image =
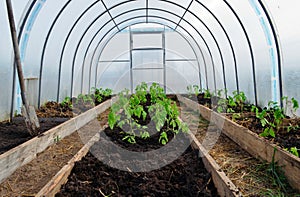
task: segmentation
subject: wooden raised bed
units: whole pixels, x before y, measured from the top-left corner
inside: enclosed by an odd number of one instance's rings
[[[34,138],[0,155],[0,183],[12,174],[15,170],[31,161],[36,158],[37,154],[42,152],[49,146],[55,143],[55,138],[58,137],[61,139],[71,134],[89,122],[97,117],[97,115],[103,112],[110,107],[112,103],[116,101],[116,97],[114,97],[91,109],[63,123],[47,131],[41,135]]]
[[[272,162],[273,155],[275,149],[277,150],[275,154],[275,161],[281,166],[284,171],[287,178],[292,187],[300,191],[300,158],[299,158],[284,150],[280,147],[259,136],[255,133],[244,127],[238,124],[227,118],[223,115],[213,111],[212,110],[185,97],[178,96],[179,101],[185,104],[192,109],[200,113],[202,117],[209,121],[214,123],[222,132],[230,138],[246,151],[250,153],[253,157],[262,159],[268,162]]]
[[[242,196],[238,189],[232,182],[225,174],[218,165],[215,161],[207,152],[196,138],[190,133],[190,137],[192,140],[192,145],[195,149],[199,150],[199,156],[202,160],[208,172],[211,173],[212,179],[217,189],[220,196],[235,197]],[[36,196],[40,197],[43,196],[54,196],[60,189],[62,185],[66,183],[71,172],[74,166],[75,162],[79,161],[88,153],[89,149],[99,138],[99,133],[97,133],[67,164],[45,185],[45,187],[40,190]],[[103,128],[100,132],[101,132],[105,129]]]

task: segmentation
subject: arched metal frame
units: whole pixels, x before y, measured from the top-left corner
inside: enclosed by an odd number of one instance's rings
[[[203,37],[200,33],[190,22],[186,21],[199,35],[202,39],[210,55],[211,60],[213,69],[214,82],[215,90],[216,88],[216,81],[215,72],[214,63],[211,51],[207,43]],[[204,60],[205,61],[205,59],[201,49],[199,45],[195,40],[191,34],[184,28],[177,23],[176,23],[173,21],[163,17],[157,16],[152,16],[148,15],[147,18],[151,17],[152,18],[157,18],[165,20],[174,24],[178,27],[180,27],[188,34],[191,39],[193,39],[201,53]],[[136,16],[127,19],[123,21],[118,24],[119,25],[125,22],[135,19],[139,18],[143,18],[146,16]],[[94,59],[94,56],[97,50],[97,49],[102,41],[109,32],[112,31],[113,28],[109,30],[106,35],[103,36],[103,39],[101,39],[97,46],[91,59]],[[179,16],[171,12],[159,9],[149,8],[147,9],[152,10],[160,11],[175,15],[175,16],[179,17]],[[115,18],[119,17],[122,15],[130,12],[143,10],[145,9],[137,8],[139,9],[134,9],[130,11],[122,13],[116,16]],[[206,82],[208,85],[207,74],[207,67],[206,63],[205,63],[206,77]],[[170,28],[172,29],[171,26]]]
[[[199,50],[202,55],[202,60],[203,58],[205,70],[207,70],[206,67],[205,59],[202,51],[200,47],[197,42],[196,42],[192,36],[187,30],[183,29],[191,38],[192,39],[193,39]],[[98,43],[98,44],[95,50],[94,51],[91,62],[91,67],[93,66],[92,63],[98,47],[100,46],[100,44],[109,33],[109,32],[113,30],[113,28],[111,28],[103,37]],[[133,17],[125,20],[119,23],[119,25],[125,22],[135,19],[139,18],[143,18],[146,16],[136,16],[138,17]],[[160,18],[162,19],[169,20],[169,22],[174,22],[170,20],[162,17],[152,16],[147,16],[150,17]],[[115,32],[108,40],[112,39],[112,37],[116,35],[119,32]],[[98,60],[100,59],[101,51],[100,53],[96,59]],[[206,83],[208,83],[207,80],[206,78]],[[98,32],[94,35],[96,36]],[[168,26],[168,27],[172,29],[172,28]],[[126,25],[125,29],[127,27]],[[156,22],[151,22],[154,23]],[[162,23],[157,23],[160,24]],[[198,64],[199,66],[199,61]],[[199,69],[200,71],[200,66]],[[131,25],[133,25],[132,23]],[[96,72],[97,74],[97,71]],[[207,71],[206,72],[207,74]]]
[[[261,0],[257,0],[263,10],[264,14],[267,18],[269,24],[271,28],[273,35],[273,39],[275,42],[278,62],[277,62],[279,74],[279,85],[280,97],[283,93],[282,81],[281,54],[279,42],[277,37],[277,33],[274,25],[266,8]],[[226,36],[230,44],[230,48],[231,48],[235,66],[235,72],[237,89],[239,90],[238,76],[238,72],[236,62],[236,57],[233,46],[227,33],[224,27],[220,21],[213,13],[213,12],[204,5],[198,0],[191,0],[189,5],[185,10],[184,14],[180,18],[179,22],[177,24],[176,28],[178,27],[180,22],[184,20],[184,15],[188,12],[200,19],[197,15],[189,10],[190,7],[193,2],[196,2],[203,6],[216,20],[222,29]],[[255,102],[257,103],[257,86],[256,82],[255,69],[254,56],[252,46],[249,37],[242,21],[239,17],[235,11],[228,2],[225,0],[223,2],[227,5],[238,21],[246,37],[251,56],[253,77]],[[24,30],[24,25],[26,24],[28,17],[37,1],[38,0],[33,0],[27,11],[22,22],[18,33],[19,37],[19,41],[23,34]],[[48,33],[47,38],[45,41],[43,49],[43,54],[45,53],[47,45],[48,39],[55,24],[60,15],[65,7],[71,1],[68,1],[65,5],[61,11],[56,17],[55,21],[52,22],[51,28]],[[104,13],[108,13],[111,17],[111,21],[115,23],[115,28],[120,28],[116,24],[113,18],[109,11],[112,9],[129,1],[122,2],[108,9],[103,1],[101,0],[106,9]],[[41,65],[39,81],[39,98],[38,100],[40,105],[41,87],[42,80],[43,64]],[[78,22],[82,16],[86,13],[88,9],[82,13],[73,26],[68,35],[64,44],[64,48],[71,33]],[[154,8],[149,8],[149,2],[150,1],[146,0],[146,8],[144,8],[146,12],[145,19],[146,17],[146,22],[149,22],[149,15],[148,10]],[[59,70],[59,85],[57,93],[57,98],[59,98],[60,81],[61,71],[61,64]],[[11,116],[13,113],[13,108],[15,95],[13,92],[12,97]],[[15,90],[15,79],[16,77],[14,69],[13,80],[13,90]],[[178,6],[178,4],[165,0],[161,0],[172,4]],[[223,73],[225,76],[225,66],[223,69]],[[100,1],[96,1],[92,4],[98,3]],[[226,81],[226,76],[222,79]],[[202,35],[197,31],[200,37]],[[63,52],[60,57],[63,58]],[[43,57],[41,57],[42,61],[41,62],[43,63]],[[90,44],[88,48],[89,50]]]
[[[91,23],[90,23],[88,27],[84,33],[81,37],[79,43],[77,44],[75,54],[73,58],[72,70],[72,74],[74,71],[75,61],[76,55],[77,53],[82,40],[87,32],[92,26],[96,21],[96,19]],[[209,52],[211,59],[213,67],[213,70],[215,70],[214,68],[214,64],[212,54],[205,40],[202,36],[194,26],[189,23],[191,22],[185,21],[188,23],[198,32],[205,44]],[[113,18],[111,19],[113,20],[123,15],[131,12],[144,10],[144,8],[139,8],[137,9],[132,9],[132,10],[121,13]],[[123,23],[131,20],[137,18],[143,18],[146,16],[137,16],[125,20],[116,25],[118,26]],[[155,10],[170,13],[168,14],[172,14],[178,17],[181,17],[169,11],[159,9],[147,8],[150,10]],[[92,40],[93,40],[98,33],[108,24],[112,21],[108,21],[103,25],[101,26],[95,35]],[[106,33],[100,41],[96,48],[98,48],[99,45],[108,34],[111,31],[116,27],[113,27]],[[149,15],[146,17],[153,17],[162,19],[170,22],[176,24],[175,22],[163,17],[153,16],[149,16]],[[188,32],[185,28],[184,28],[180,26],[183,29],[189,34],[191,38],[193,37]],[[216,90],[215,74],[214,72],[214,84]],[[105,13],[101,13],[97,19],[98,19]],[[109,9],[112,9],[119,5],[120,4],[118,4]],[[94,59],[95,53],[93,53],[92,60]],[[74,80],[72,76],[72,84]],[[83,61],[84,62],[85,62],[85,57]],[[84,67],[84,63],[82,64]],[[176,25],[179,26],[179,24]],[[120,31],[120,30],[121,29],[117,30]],[[88,52],[84,53],[87,54],[87,53]],[[82,75],[83,77],[83,72]]]

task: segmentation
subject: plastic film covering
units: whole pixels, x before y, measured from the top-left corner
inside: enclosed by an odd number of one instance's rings
[[[300,6],[298,1],[286,2],[254,0],[239,1],[227,0],[117,0],[88,0],[84,1],[76,0],[31,0],[19,2],[13,0],[13,4],[18,31],[20,49],[26,82],[32,104],[37,107],[48,100],[60,101],[66,96],[76,96],[81,93],[88,93],[94,85],[113,88],[116,92],[125,87],[132,87],[142,80],[156,81],[171,88],[173,92],[182,92],[187,84],[197,84],[203,88],[208,88],[213,91],[226,88],[230,94],[234,90],[245,91],[249,101],[264,106],[270,100],[280,102],[280,97],[285,96],[294,97],[299,100],[300,85],[297,79],[299,73],[298,65],[299,57],[296,53],[300,43],[299,36],[300,30],[297,19],[299,14],[296,8]],[[0,115],[1,120],[7,119],[12,116],[15,110],[19,111],[21,106],[19,86],[14,72],[11,42],[5,3],[0,4],[0,31],[1,35],[0,58],[0,89],[3,93],[9,87],[8,94],[1,94]],[[188,80],[179,84],[174,78],[178,78],[178,73]],[[147,69],[150,64],[159,64],[159,70],[153,66]],[[151,31],[156,33],[145,32],[141,35],[135,32]],[[150,52],[149,48],[157,48]],[[121,82],[116,86],[115,81]],[[142,25],[135,29],[135,25]]]

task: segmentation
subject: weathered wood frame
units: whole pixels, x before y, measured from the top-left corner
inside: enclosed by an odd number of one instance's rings
[[[224,134],[230,138],[255,158],[258,158],[268,162],[272,162],[273,155],[276,148],[275,158],[274,156],[276,162],[281,166],[284,171],[287,178],[292,187],[300,191],[300,158],[299,158],[284,150],[280,147],[257,135],[257,134],[227,118],[223,115],[213,111],[210,109],[200,104],[185,97],[179,96],[178,97],[179,100],[190,108],[200,113],[202,117],[209,121],[214,123]]]
[[[112,103],[116,101],[117,97],[113,97],[112,99],[108,100],[93,108],[65,122],[47,131],[40,136],[38,136],[10,150],[0,155],[0,183],[4,181],[8,177],[17,169],[33,160],[38,155],[36,154],[40,153],[55,142],[54,140],[58,135],[62,139],[67,136],[71,134],[89,122],[97,117],[97,115],[103,112],[110,107]]]

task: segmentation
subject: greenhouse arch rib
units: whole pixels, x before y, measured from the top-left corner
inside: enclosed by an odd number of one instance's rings
[[[214,14],[211,10],[207,8],[204,4],[197,0],[192,0],[187,8],[180,4],[172,1],[162,0],[163,1],[171,4],[180,7],[185,10],[184,14],[179,18],[178,24],[185,20],[185,14],[190,13],[199,19],[199,16],[192,12],[189,8],[193,3],[197,3],[202,5],[215,19],[218,23],[223,31],[229,43],[231,49],[231,53],[233,58],[235,70],[235,78],[237,89],[239,89],[239,83],[237,74],[238,70],[236,64],[236,55],[230,38],[225,28],[222,23]],[[265,16],[267,16],[269,25],[271,26],[277,50],[278,61],[279,79],[280,95],[282,95],[282,84],[281,67],[280,48],[278,40],[275,33],[275,29],[269,14],[262,1],[258,1],[260,5],[264,12]],[[255,73],[255,68],[254,57],[249,38],[248,39],[248,45],[250,49],[251,58],[252,64],[252,70],[254,86],[254,95],[257,103],[257,85]],[[224,1],[226,4],[234,14],[239,22],[244,31],[246,38],[248,33],[243,27],[243,23],[230,4],[229,1]],[[146,15],[140,17],[145,17],[147,22],[149,22],[149,13],[150,9],[155,10],[156,8],[149,7],[150,0],[146,0],[146,7],[144,8]],[[122,5],[127,3],[131,1],[123,1],[109,8],[107,6],[105,12],[108,12],[113,9],[121,5]],[[59,71],[58,80],[59,84],[57,90],[57,99],[59,99],[60,89],[61,66],[60,64]],[[26,16],[30,15],[31,11],[33,10],[34,6],[38,1],[32,1],[27,11]],[[226,79],[225,72],[226,66],[224,65],[223,58],[221,58],[223,63],[222,68],[223,66],[223,83],[226,83]],[[41,75],[39,85],[39,98],[38,100],[40,105],[40,99],[42,90],[41,89],[42,78],[42,74]],[[19,32],[19,41],[23,34],[22,25]],[[22,22],[23,26],[27,23],[28,18],[25,16]],[[15,93],[12,97],[12,101],[11,114],[13,109],[13,104]],[[112,16],[111,20],[113,20],[120,15],[116,16]],[[78,19],[78,22],[84,14],[83,12]],[[159,18],[155,15],[150,16],[150,17],[155,18]],[[218,45],[216,37],[213,37],[217,45]],[[99,3],[100,1],[95,1],[91,4]],[[41,74],[43,71],[43,67],[41,64],[41,70]],[[168,12],[168,10],[162,10],[160,11]],[[129,13],[129,11],[120,14]],[[218,46],[220,54],[221,49]],[[199,35],[201,35],[198,30],[197,31]],[[75,22],[74,27],[75,27],[77,22]],[[48,47],[45,44],[45,49]],[[115,27],[119,28],[118,26],[120,23]],[[176,23],[174,20],[172,23]],[[122,23],[125,23],[125,19],[123,22]],[[89,44],[88,51],[90,47]],[[56,16],[59,18],[59,15]],[[70,84],[73,85],[73,82]],[[160,18],[164,20],[166,19]],[[133,11],[134,9],[130,10]],[[210,48],[209,46],[206,47]],[[126,21],[129,22],[129,20]]]

